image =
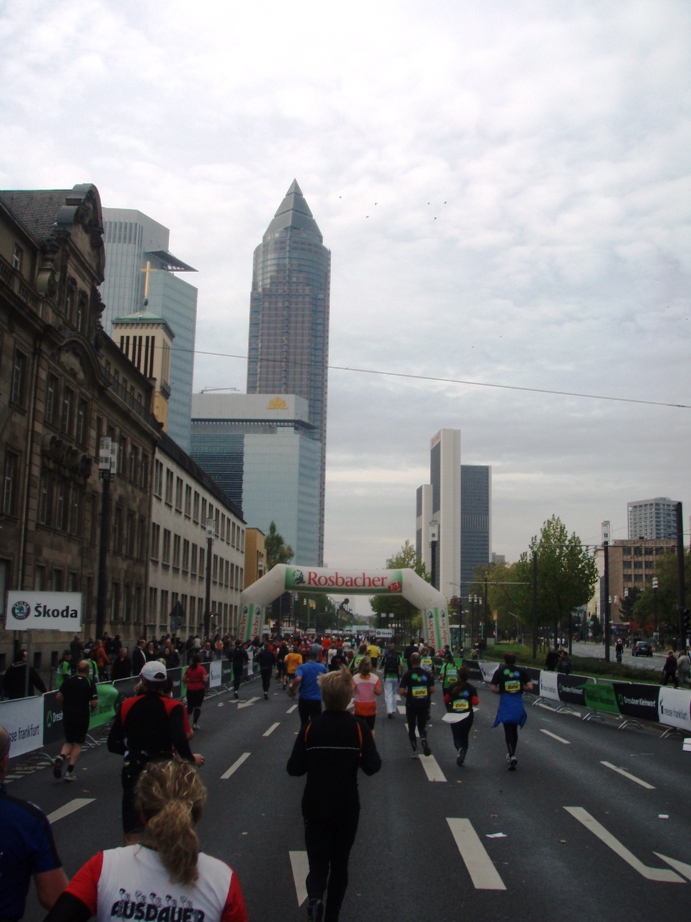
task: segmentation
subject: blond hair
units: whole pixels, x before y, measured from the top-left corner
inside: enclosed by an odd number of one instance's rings
[[[199,841],[195,828],[206,800],[206,790],[195,769],[189,763],[172,761],[150,763],[140,775],[135,788],[136,806],[145,817],[146,826],[142,842],[156,849],[170,877],[171,883],[179,882],[186,886],[194,886],[198,878],[197,862],[199,851]]]
[[[324,709],[328,711],[345,711],[353,696],[353,684],[351,674],[347,667],[341,666],[339,670],[333,671],[318,677]]]
[[[370,656],[365,656],[360,662],[358,666],[358,673],[362,675],[369,675],[372,668],[372,664]]]

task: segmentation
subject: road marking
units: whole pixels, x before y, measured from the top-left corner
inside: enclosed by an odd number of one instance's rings
[[[655,790],[654,786],[640,779],[626,771],[606,761],[600,761],[603,765],[645,788],[649,790]]]
[[[475,831],[469,819],[461,818],[446,818],[459,851],[474,885],[476,889],[491,890],[507,890],[482,842]]]
[[[406,710],[405,706],[399,705],[397,705],[397,709],[400,715],[405,715],[406,711]]]
[[[298,706],[297,704],[293,704],[287,711],[286,713],[289,714],[293,713],[296,709]]]
[[[242,709],[250,706],[260,699],[259,697],[252,697],[246,701],[238,703],[238,709]]]
[[[246,760],[250,755],[250,753],[243,753],[223,775],[222,775],[220,780],[226,780],[231,777],[234,773]]]
[[[673,868],[689,880],[691,881],[691,865],[682,862],[668,857],[659,853],[655,852],[656,856],[667,863]]]
[[[280,722],[275,722],[277,723],[272,724],[263,734],[264,737],[268,737],[280,724]]]
[[[306,851],[289,851],[289,855],[298,903],[301,907],[307,898],[306,882],[306,878],[309,871],[309,865]]]
[[[566,740],[559,736],[543,728],[540,728],[540,732],[541,732],[558,741],[564,744],[570,745],[570,741]]]
[[[446,782],[447,780],[444,774],[433,755],[427,756],[420,754],[419,760],[422,764],[429,781],[434,782]]]
[[[76,798],[56,810],[47,817],[48,821],[52,824],[65,817],[73,813],[91,803],[94,802],[95,798]]]
[[[419,740],[420,736],[419,730],[416,726],[415,731],[415,735]],[[403,725],[407,734],[409,730],[408,724]]]
[[[580,807],[563,807],[567,812],[580,822],[627,863],[647,880],[659,882],[667,882],[684,883],[685,881],[675,873],[666,869],[651,868],[646,866],[584,809]]]

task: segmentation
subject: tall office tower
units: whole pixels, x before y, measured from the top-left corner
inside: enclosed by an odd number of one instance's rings
[[[460,510],[461,488],[460,459],[460,430],[442,429],[432,438],[430,446],[430,484],[419,487],[417,493],[416,528],[416,544],[420,546],[420,555],[432,577],[433,584],[448,598],[459,595],[461,581]]]
[[[101,319],[106,332],[113,337],[113,321],[145,310],[167,322],[175,335],[170,368],[170,395],[168,411],[168,435],[189,453],[197,303],[197,289],[175,273],[197,271],[168,252],[170,230],[142,213],[129,209],[103,208],[104,238],[106,256],[105,279],[99,290],[106,306]]]
[[[652,499],[627,503],[628,523],[628,539],[642,538],[649,539],[675,539],[677,534],[676,523],[676,502],[667,497],[659,497]]]
[[[461,537],[461,597],[466,603],[476,567],[490,562],[491,535],[491,466],[461,464],[461,475],[460,531]]]
[[[212,477],[233,503],[240,507],[249,526],[258,527],[266,536],[272,521],[294,552],[294,563],[302,565],[317,565],[318,554],[320,442],[314,439],[306,400],[294,395],[193,394],[192,458]]]
[[[318,543],[317,565],[323,561],[325,465],[330,281],[330,252],[323,244],[322,234],[297,184],[294,180],[254,253],[249,332],[247,394],[295,394],[308,401],[311,429],[309,437],[320,444],[319,476]]]

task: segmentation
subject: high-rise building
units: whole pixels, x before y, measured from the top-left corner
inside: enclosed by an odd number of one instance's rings
[[[319,520],[319,476],[322,444],[313,438],[313,426],[310,421],[307,401],[295,395],[194,394],[192,417],[192,457],[217,483],[234,504],[241,508],[245,522],[267,534],[272,521],[294,552],[294,563],[317,566],[319,551],[317,524]]]
[[[643,538],[653,540],[672,539],[676,538],[676,502],[667,497],[659,497],[652,499],[627,503],[628,525],[628,539],[634,539]]]
[[[323,244],[323,237],[297,183],[294,180],[254,253],[249,333],[247,394],[297,395],[308,402],[310,430],[307,437],[319,444],[317,539],[316,565],[323,561],[326,427],[330,280],[330,252]]]
[[[113,320],[144,311],[164,319],[173,331],[175,337],[171,360],[168,417],[168,434],[188,453],[190,448],[190,427],[196,329],[197,289],[175,273],[197,271],[168,252],[170,230],[139,211],[130,209],[103,208],[104,237],[106,256],[105,279],[99,290],[106,306],[101,318],[105,331],[113,336]]]
[[[491,467],[482,465],[467,465],[461,464],[461,503],[460,507],[461,553],[461,597],[465,603],[467,599],[476,568],[490,562],[491,534]]]
[[[460,430],[442,429],[432,438],[430,446],[430,484],[419,487],[417,493],[416,528],[416,548],[432,577],[433,584],[449,599],[459,594],[461,582],[461,551],[460,528],[461,495]]]

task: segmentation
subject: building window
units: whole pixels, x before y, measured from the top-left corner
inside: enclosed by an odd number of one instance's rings
[[[142,586],[137,585],[134,590],[133,609],[134,607],[133,615],[135,623],[141,623],[142,607]]]
[[[59,385],[59,379],[54,375],[49,373],[47,377],[46,386],[45,413],[45,422],[53,427],[56,423],[56,419],[58,403]]]
[[[171,537],[171,531],[164,528],[163,533],[162,554],[161,561],[163,565],[168,566],[170,563]]]
[[[61,569],[55,568],[52,575],[52,588],[54,592],[62,592],[64,584],[64,574]]]
[[[183,539],[182,556],[182,569],[185,574],[189,571],[190,549],[190,543],[188,539]]]
[[[199,567],[198,572],[200,578],[203,578],[205,573],[205,549],[200,546],[199,549]]]
[[[131,586],[127,582],[124,586],[123,598],[122,600],[123,604],[122,617],[123,622],[129,622],[131,619]]]
[[[136,516],[133,511],[129,511],[127,515],[126,553],[129,557],[135,557],[136,545]]]
[[[181,538],[179,534],[175,534],[173,538],[173,569],[180,569],[181,557]]]
[[[160,624],[167,624],[169,612],[168,603],[168,596],[169,594],[167,590],[161,590]]]
[[[39,523],[49,526],[52,524],[52,479],[50,474],[42,471],[39,492],[39,504],[38,517]]]
[[[198,549],[196,544],[192,543],[191,547],[190,566],[190,571],[191,575],[196,576],[197,572],[197,555]]]
[[[204,528],[206,526],[207,514],[207,503],[206,499],[202,498],[201,513],[201,523]]]
[[[71,490],[70,514],[69,531],[72,535],[78,536],[81,535],[82,505],[82,490],[74,483]]]
[[[185,498],[184,513],[187,518],[191,518],[192,494],[192,487],[189,485],[185,485]]]
[[[213,554],[212,573],[212,579],[214,583],[218,582],[218,563],[219,559],[217,555]]]
[[[56,490],[55,513],[55,528],[65,531],[66,529],[68,506],[68,490],[66,482],[60,478],[57,483]]]
[[[84,398],[79,398],[77,405],[76,424],[75,439],[81,446],[86,446],[88,434],[88,403]]]
[[[24,407],[26,394],[27,356],[19,350],[15,350],[13,364],[11,385],[10,400],[19,407]]]
[[[98,497],[96,494],[92,494],[91,499],[91,511],[90,534],[90,542],[92,545],[96,545],[98,541],[98,523],[99,519],[98,506]]]
[[[112,584],[111,607],[111,621],[116,622],[120,619],[120,583],[114,581]]]
[[[119,442],[119,446],[117,462],[117,474],[123,474],[126,470],[127,442],[128,440],[122,435]]]
[[[68,571],[67,588],[67,592],[79,592],[79,576],[77,572],[73,571]]]
[[[228,560],[225,560],[224,567],[224,585],[227,589],[230,585],[229,578],[230,564]]]
[[[226,518],[223,513],[220,518],[220,540],[225,542],[225,534]]]
[[[155,621],[155,619],[157,608],[157,598],[158,592],[156,588],[150,586],[149,590],[148,621]]]
[[[142,561],[146,560],[147,531],[146,520],[143,516],[139,516],[138,543],[138,547],[137,558]]]
[[[149,460],[146,453],[142,452],[140,478],[140,486],[142,490],[147,491],[148,487]]]
[[[61,428],[64,434],[71,438],[73,425],[75,394],[67,385],[64,389],[62,404],[61,424]]]
[[[138,483],[139,479],[139,454],[137,446],[132,445],[130,453],[129,464],[129,479],[134,483]]]
[[[232,536],[231,543],[234,548],[236,545],[236,526],[234,521],[232,524]]]
[[[153,494],[157,497],[162,499],[163,479],[163,463],[155,458],[154,465]]]
[[[182,512],[183,506],[183,481],[180,477],[176,477],[175,494],[175,508],[177,512]]]
[[[16,271],[21,272],[23,264],[23,251],[21,247],[15,242],[13,248],[12,262],[12,266]]]
[[[170,506],[172,506],[173,500],[173,491],[174,475],[172,470],[166,467],[165,494],[165,503]]]
[[[157,562],[159,558],[160,542],[160,525],[152,522],[151,529],[151,559]]]
[[[3,514],[11,516],[16,515],[19,468],[19,456],[14,452],[8,450],[6,453],[5,462],[3,496]]]
[[[113,549],[115,553],[120,554],[121,552],[123,529],[123,508],[118,505],[115,509],[113,524]]]
[[[199,521],[200,499],[200,494],[196,491],[194,492],[193,507],[193,521],[198,524]]]

